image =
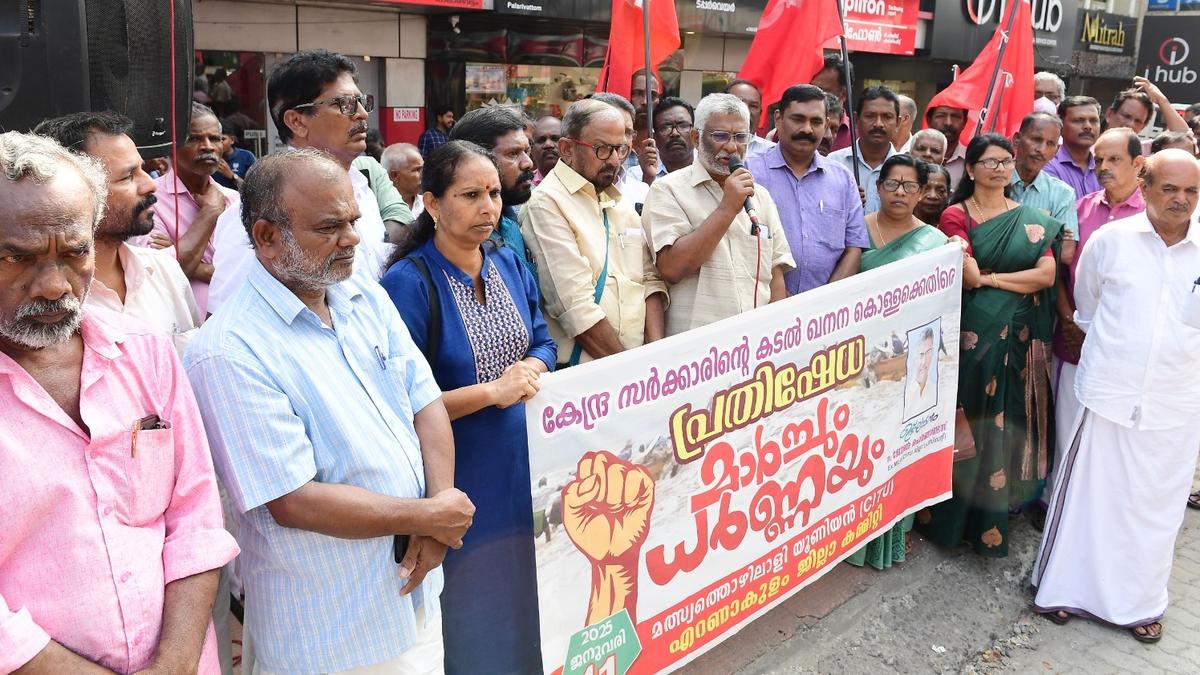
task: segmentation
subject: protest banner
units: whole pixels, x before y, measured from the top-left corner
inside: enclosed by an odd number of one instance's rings
[[[700,655],[811,582],[907,515],[950,496],[957,377],[962,253],[958,246],[946,246],[657,343],[543,377],[541,392],[527,404],[543,659],[547,673],[614,675],[671,671]]]

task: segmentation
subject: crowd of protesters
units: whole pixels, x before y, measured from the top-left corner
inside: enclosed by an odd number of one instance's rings
[[[1141,642],[1160,639],[1175,536],[1184,517],[1200,440],[1200,243],[1194,105],[1182,115],[1142,77],[1107,108],[1043,72],[1034,79],[1037,102],[1011,139],[991,132],[963,137],[969,111],[941,106],[925,110],[884,86],[867,87],[846,104],[853,74],[833,55],[813,80],[786,89],[764,136],[757,125],[764,102],[753,82],[739,81],[696,102],[660,95],[659,82],[635,75],[631,99],[597,93],[539,120],[498,105],[456,115],[440,107],[418,145],[368,143],[370,98],[359,90],[354,63],[340,54],[309,50],[281,60],[266,83],[270,117],[289,151],[258,158],[236,146],[237,129],[198,102],[173,164],[152,179],[130,136],[131,121],[113,112],[80,112],[0,136],[0,390],[8,424],[0,448],[0,472],[12,477],[0,502],[0,672],[229,672],[230,604],[244,606],[242,673],[527,673],[542,672],[528,449],[523,404],[538,393],[541,374],[626,351],[952,243],[963,250],[958,398],[978,452],[953,465],[953,498],[908,517],[855,553],[850,563],[884,569],[906,559],[914,526],[937,544],[1003,557],[1020,513],[1045,533],[1033,574],[1036,610],[1059,624],[1079,615],[1126,628]],[[1138,135],[1157,112],[1168,131],[1147,144]],[[943,348],[933,336],[917,345],[926,368]],[[219,76],[210,102],[228,107]]]

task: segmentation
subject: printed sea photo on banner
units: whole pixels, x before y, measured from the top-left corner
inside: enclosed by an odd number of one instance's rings
[[[945,246],[663,341],[544,377],[540,393],[527,405],[543,659],[547,673],[588,674],[658,673],[682,667],[818,577],[907,515],[950,496],[957,377],[962,253],[957,246]]]

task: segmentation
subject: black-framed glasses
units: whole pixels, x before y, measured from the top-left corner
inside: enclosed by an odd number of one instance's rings
[[[602,161],[608,160],[615,153],[618,159],[623,160],[629,155],[631,148],[628,144],[617,145],[605,144],[592,144],[571,138],[570,141],[577,145],[584,146],[592,149],[598,159]]]
[[[989,158],[979,160],[976,164],[980,164],[987,168],[987,169],[994,170],[1002,166],[1006,169],[1013,168],[1015,161],[1012,157],[1003,159]]]
[[[678,123],[669,123],[660,125],[659,128],[663,135],[669,136],[673,133],[677,133],[682,136],[685,136],[691,132],[694,124],[686,122],[680,122]]]
[[[347,95],[318,100],[308,103],[295,106],[293,109],[299,109],[309,107],[315,107],[323,105],[331,104],[335,105],[341,114],[348,117],[353,116],[357,111],[358,106],[362,106],[365,112],[369,113],[374,110],[375,104],[374,96],[370,94],[363,94],[355,96]]]
[[[915,194],[921,190],[921,183],[914,181],[901,181],[893,179],[885,179],[880,184],[883,190],[887,192],[895,192],[902,188],[904,193],[909,194]]]
[[[707,134],[713,141],[720,145],[728,144],[732,140],[739,145],[743,145],[748,144],[753,137],[753,134],[746,132],[733,133],[726,131],[711,131]]]

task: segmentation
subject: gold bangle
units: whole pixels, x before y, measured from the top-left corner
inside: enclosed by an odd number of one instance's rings
[[[1000,288],[998,282],[997,277],[995,272],[989,274],[993,285],[993,287],[998,289]]]

